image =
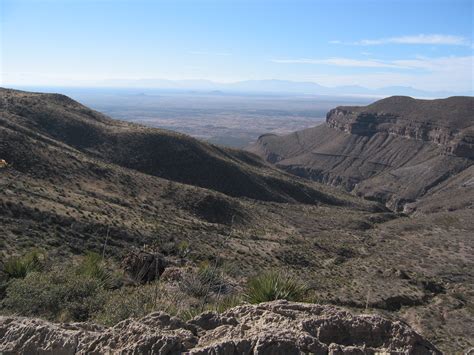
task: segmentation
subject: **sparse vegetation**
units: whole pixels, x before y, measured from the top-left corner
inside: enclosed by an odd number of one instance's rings
[[[0,281],[1,313],[29,314],[59,320],[87,319],[111,324],[129,315],[138,317],[149,310],[161,310],[187,318],[208,309],[220,311],[242,300],[251,300],[251,279],[246,290],[247,278],[263,269],[288,270],[294,278],[311,282],[311,291],[296,299],[352,306],[364,310],[370,293],[369,312],[372,305],[385,306],[388,300],[420,299],[425,303],[415,307],[407,305],[389,314],[406,320],[419,319],[420,330],[432,339],[462,338],[467,342],[472,318],[472,248],[471,187],[468,183],[472,168],[466,169],[457,182],[467,193],[454,194],[447,184],[445,191],[461,203],[430,211],[430,202],[409,217],[389,212],[377,203],[363,200],[335,189],[279,173],[246,153],[213,147],[179,135],[112,121],[71,101],[66,106],[47,95],[0,89],[7,103],[0,119],[1,154],[12,166],[2,171],[0,195],[1,253],[10,257],[1,264]],[[144,246],[156,249],[172,262],[170,268],[177,272],[158,282],[148,279],[142,284],[119,276],[117,264],[130,249]],[[451,297],[436,296],[417,281],[428,276],[438,279]],[[259,299],[288,298],[279,286],[263,287],[263,281],[256,288]],[[39,265],[27,256],[13,257],[35,247],[49,253]],[[444,340],[436,340],[448,354],[463,349]],[[394,265],[408,273],[409,279],[388,271]],[[105,259],[84,255],[91,249],[103,255],[106,244]],[[62,298],[54,298],[53,288],[73,291],[58,291]],[[71,279],[53,276],[55,270]],[[61,311],[56,309],[49,298],[60,304]],[[210,260],[207,268],[199,263]],[[223,263],[234,268],[226,271]]]
[[[8,265],[14,265],[11,270],[28,270],[24,275],[18,271],[10,274],[20,277],[13,277],[3,284],[5,298],[0,303],[2,313],[41,317],[55,321],[93,321],[107,325],[113,325],[120,321],[132,317],[142,317],[153,311],[163,311],[187,320],[205,310],[223,311],[239,303],[243,297],[236,294],[229,294],[229,286],[224,279],[224,271],[208,262],[201,262],[199,266],[192,269],[184,268],[182,277],[178,284],[159,281],[155,281],[143,284],[136,283],[126,286],[124,282],[126,278],[124,273],[122,277],[115,264],[95,253],[89,252],[74,262],[63,262],[53,259],[48,267],[30,266],[38,264],[39,256],[35,251],[22,256],[8,259]]]
[[[0,305],[8,313],[16,313],[24,315],[38,316],[57,321],[81,321],[88,320],[98,311],[102,308],[106,290],[119,283],[118,277],[105,267],[105,262],[98,254],[88,253],[80,259],[78,263],[54,261],[47,267],[44,262],[45,256],[35,250],[21,256],[8,258],[4,264],[4,273],[7,279],[2,285],[4,297]]]

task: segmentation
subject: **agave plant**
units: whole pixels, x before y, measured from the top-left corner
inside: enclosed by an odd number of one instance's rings
[[[41,271],[43,267],[43,263],[44,255],[36,250],[34,250],[22,256],[17,256],[11,257],[5,261],[3,266],[3,270],[9,279],[24,278],[29,272],[36,271]]]
[[[113,283],[113,277],[111,272],[107,268],[103,259],[99,254],[92,252],[88,252],[83,258],[81,262],[77,268],[77,273],[81,275],[89,277],[100,281],[105,288],[110,288]]]

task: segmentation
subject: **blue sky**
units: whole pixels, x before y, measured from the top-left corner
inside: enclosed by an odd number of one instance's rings
[[[358,85],[374,88],[393,85],[411,86],[427,90],[473,91],[473,0],[384,0],[372,1],[312,0],[155,0],[1,0],[1,58],[2,85],[99,85],[101,81],[109,79],[204,79],[225,82],[253,79],[275,79],[316,82],[325,86]]]

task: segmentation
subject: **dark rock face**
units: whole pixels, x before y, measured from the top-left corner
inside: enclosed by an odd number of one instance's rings
[[[380,353],[427,354],[441,354],[436,348],[404,323],[396,321],[391,321],[376,315],[354,315],[337,307],[279,301],[275,301],[258,305],[245,305],[236,307],[221,314],[204,313],[186,323],[158,311],[138,320],[131,319],[120,322],[111,329],[85,323],[65,324],[53,324],[42,320],[14,317],[0,317],[0,352],[24,354],[31,353],[56,354],[119,353],[140,354],[144,353],[165,354],[291,354],[311,353],[318,354],[375,354]]]
[[[262,136],[256,144],[248,149],[281,168],[296,175],[332,185],[341,185],[347,189],[367,198],[384,202],[391,208],[400,210],[410,203],[410,210],[416,210],[414,203],[444,184],[452,186],[451,181],[472,166],[474,157],[474,98],[466,97],[456,97],[440,100],[417,100],[406,97],[390,97],[364,107],[337,107],[327,114],[326,124],[281,137],[273,136]],[[461,185],[462,192],[457,195],[474,197],[474,190]],[[445,200],[441,198],[436,206],[430,206],[425,209],[437,209]]]

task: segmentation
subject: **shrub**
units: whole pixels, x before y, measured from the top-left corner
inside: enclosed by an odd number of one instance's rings
[[[15,256],[8,259],[4,262],[3,270],[6,275],[8,279],[24,278],[29,272],[38,271],[42,270],[42,259],[43,257],[41,253],[37,251],[32,251],[23,256]]]
[[[179,285],[181,291],[197,298],[207,297],[211,292],[222,293],[226,293],[228,288],[227,284],[223,278],[222,273],[217,267],[210,266],[208,263],[203,263],[198,270],[190,273],[184,276]]]
[[[302,301],[308,288],[302,283],[289,275],[275,272],[267,272],[249,280],[247,287],[246,298],[249,303],[256,303],[265,302],[274,300],[283,299],[290,301]]]
[[[189,274],[185,275],[179,284],[179,289],[184,293],[191,296],[198,298],[202,298],[207,296],[210,292],[209,285],[202,280],[201,276],[197,273],[194,272]]]
[[[69,270],[56,269],[48,272],[30,272],[22,279],[16,279],[11,282],[7,288],[6,293],[6,297],[3,302],[3,306],[6,310],[28,316],[40,316],[51,320],[70,321],[84,321],[90,318],[90,316],[101,309],[104,299],[103,286],[99,280],[72,272]]]
[[[208,262],[203,262],[200,266],[197,273],[203,284],[208,285],[209,290],[213,292],[219,293],[225,293],[228,286],[223,277],[222,270],[221,270],[215,266],[211,266]]]

